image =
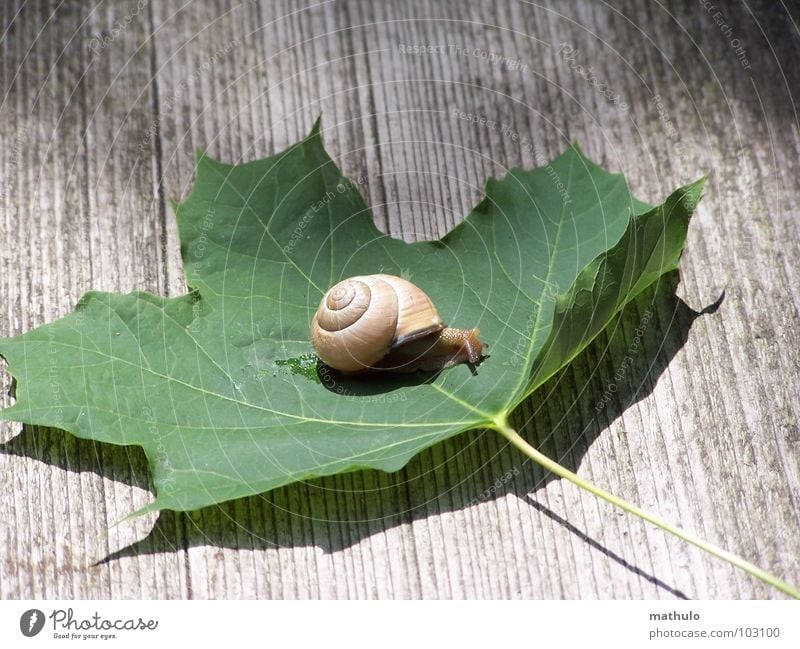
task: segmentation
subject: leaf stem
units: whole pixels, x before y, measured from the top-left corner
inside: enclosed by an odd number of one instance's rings
[[[594,485],[543,454],[526,442],[512,426],[504,419],[493,421],[492,427],[525,455],[549,471],[628,513],[638,517],[675,536],[698,547],[759,579],[796,599],[800,599],[800,590],[790,585],[773,575],[734,554],[716,546],[659,518],[640,508]]]

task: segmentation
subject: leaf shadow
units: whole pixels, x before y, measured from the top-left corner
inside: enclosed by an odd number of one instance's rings
[[[671,586],[655,576],[632,564],[616,553],[592,538],[573,524],[538,502],[528,494],[523,498],[531,507],[559,525],[588,545],[624,568],[660,589],[665,590],[678,599],[690,599],[683,592]]]
[[[0,454],[11,455],[37,460],[65,471],[80,473],[89,471],[103,477],[145,490],[153,491],[154,487],[149,474],[147,459],[142,448],[138,446],[119,446],[76,437],[58,428],[23,424],[19,434],[0,445]]]
[[[367,471],[307,481],[189,513],[161,511],[149,536],[98,561],[104,563],[138,555],[206,545],[255,550],[276,547],[318,547],[330,554],[398,526],[412,526],[414,522],[440,513],[461,511],[513,493],[534,510],[640,578],[680,599],[687,595],[628,561],[535,499],[533,494],[555,477],[524,459],[492,432],[472,431],[437,445],[417,456],[404,470],[391,474]],[[532,443],[574,472],[589,447],[627,408],[651,394],[660,376],[687,341],[691,327],[699,316],[714,313],[724,300],[724,291],[714,303],[697,312],[675,295],[678,278],[673,272],[634,300],[613,323],[566,368],[553,377],[514,413],[515,424]],[[615,359],[627,360],[622,376]],[[546,435],[532,432],[534,421],[539,429],[549,431]],[[639,326],[646,315],[648,326]]]

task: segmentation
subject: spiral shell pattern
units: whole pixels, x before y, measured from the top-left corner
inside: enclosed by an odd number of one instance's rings
[[[441,320],[429,297],[411,282],[395,276],[379,274],[353,277],[339,282],[325,294],[312,321],[311,338],[316,351],[322,361],[333,368],[348,372],[364,370],[382,359],[391,348],[443,328]]]

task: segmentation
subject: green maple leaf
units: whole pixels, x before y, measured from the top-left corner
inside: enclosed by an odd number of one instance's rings
[[[0,352],[17,381],[16,403],[0,413],[0,419],[61,428],[77,436],[113,444],[142,446],[152,471],[157,497],[145,510],[192,510],[311,478],[367,468],[395,471],[421,450],[465,430],[492,427],[538,463],[596,495],[716,555],[798,598],[799,591],[747,562],[677,528],[591,484],[530,447],[508,424],[508,414],[538,387],[576,356],[629,301],[663,274],[678,267],[690,216],[700,197],[705,178],[676,190],[658,207],[634,199],[622,175],[606,173],[573,146],[542,169],[510,171],[503,179],[487,181],[485,198],[442,240],[408,244],[379,233],[357,189],[344,177],[322,147],[318,123],[307,138],[274,157],[232,167],[199,155],[195,185],[187,199],[176,208],[189,295],[169,299],[141,292],[125,295],[89,292],[70,316],[0,343]],[[463,328],[479,327],[491,353],[474,374],[464,364],[435,374],[344,377],[317,364],[309,342],[309,322],[325,290],[347,276],[373,273],[401,274],[428,293],[446,323]]]
[[[77,436],[110,443],[142,445],[152,468],[157,497],[150,509],[190,510],[271,489],[290,482],[365,468],[397,471],[421,450],[468,429],[493,426],[587,344],[621,307],[660,275],[677,267],[691,211],[699,198],[703,180],[678,190],[655,209],[633,198],[623,177],[603,171],[573,146],[546,167],[530,171],[512,170],[504,179],[487,182],[486,195],[464,221],[441,240],[408,244],[379,233],[361,196],[326,155],[317,126],[306,139],[273,157],[233,167],[199,156],[194,190],[176,209],[190,295],[169,299],[141,292],[126,295],[92,292],[83,297],[73,315],[0,344],[0,349],[18,383],[16,404],[0,413],[1,418],[65,429]],[[406,276],[429,294],[444,320],[454,326],[479,327],[491,353],[475,374],[462,365],[433,376],[393,376],[346,378],[317,369],[309,342],[309,322],[325,290],[346,276],[381,272]]]

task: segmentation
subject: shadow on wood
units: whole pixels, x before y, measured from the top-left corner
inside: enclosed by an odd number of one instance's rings
[[[0,446],[0,453],[32,458],[67,471],[78,472],[90,471],[104,477],[139,488],[153,491],[154,487],[149,475],[147,460],[142,448],[138,446],[117,446],[76,437],[57,428],[34,426],[25,424],[18,435]]]
[[[524,499],[529,505],[577,537],[585,543],[634,574],[644,579],[658,588],[667,591],[675,597],[681,599],[689,599],[683,592],[672,587],[653,575],[633,565],[617,554],[593,539],[584,532],[528,495]]]

